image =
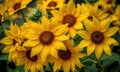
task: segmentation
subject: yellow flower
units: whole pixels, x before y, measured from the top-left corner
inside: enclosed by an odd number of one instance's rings
[[[47,13],[47,10],[51,10],[60,9],[63,5],[65,1],[66,0],[45,0],[41,1],[38,1],[37,6],[37,7],[41,9],[42,13],[45,14]]]
[[[118,5],[116,9],[114,14],[117,18],[114,23],[115,26],[119,27],[119,35],[120,33],[120,5]]]
[[[69,72],[71,68],[72,72],[76,71],[75,67],[78,66],[80,68],[83,66],[80,61],[79,59],[85,56],[87,54],[81,53],[80,54],[81,49],[77,48],[78,47],[74,48],[74,44],[73,41],[67,41],[63,42],[65,43],[67,50],[58,50],[57,55],[58,53],[58,58],[56,59],[55,60],[53,68],[54,72],[55,72],[62,67],[64,72]]]
[[[41,58],[44,62],[49,54],[50,54],[55,57],[57,57],[57,53],[56,55],[58,49],[62,49],[64,50],[66,49],[65,46],[62,41],[69,39],[69,37],[65,35],[65,34],[67,30],[67,25],[58,25],[58,21],[56,19],[52,19],[51,21],[46,18],[48,17],[43,16],[42,19],[42,23],[28,22],[29,26],[27,27],[30,28],[26,31],[25,36],[29,39],[22,45],[26,46],[33,47],[31,52],[31,56],[37,55],[39,52],[41,56]],[[31,23],[31,28],[30,26]]]
[[[16,64],[17,66],[22,65],[24,65],[25,72],[28,72],[30,70],[32,72],[36,72],[41,71],[39,72],[44,72],[43,66],[41,62],[41,60],[39,56],[40,55],[36,55],[32,57],[30,56],[31,52],[31,48],[28,47],[27,46],[25,51],[18,51],[17,53],[18,55]]]
[[[6,0],[6,7],[7,5],[9,15],[11,15],[18,11],[19,10],[24,8],[28,5],[27,4],[31,2],[31,0]]]
[[[61,25],[62,24],[65,25],[63,24],[68,24],[68,28],[67,26],[68,30],[68,33],[73,39],[76,34],[76,30],[83,29],[83,27],[82,20],[86,18],[87,17],[86,13],[81,13],[83,14],[80,13],[81,9],[80,10],[80,5],[77,5],[77,8],[75,8],[75,5],[72,0],[70,0],[67,5],[65,5],[59,10],[61,11],[56,10],[52,11],[53,17],[58,18]]]
[[[116,0],[99,0],[98,3],[98,4],[104,8],[104,9],[108,9],[116,6],[115,5]]]
[[[16,58],[18,56],[16,54],[18,50],[22,50],[20,51],[25,50],[21,45],[23,41],[23,38],[21,34],[22,34],[22,33],[19,27],[15,24],[13,25],[12,23],[10,26],[10,30],[5,30],[6,37],[1,40],[0,39],[0,43],[7,45],[6,46],[2,51],[2,53],[9,53],[9,55],[8,59],[11,60],[12,58],[13,62]]]
[[[118,42],[113,38],[110,37],[112,36],[116,33],[114,32],[117,32],[119,28],[117,27],[110,27],[109,29],[110,24],[111,20],[110,22],[111,19],[107,19],[100,21],[98,21],[95,17],[93,20],[93,22],[92,22],[88,20],[87,19],[85,25],[84,23],[86,30],[82,30],[77,33],[84,39],[80,42],[79,46],[83,48],[83,47],[87,47],[87,53],[88,57],[90,55],[95,51],[96,58],[99,59],[101,56],[103,52],[103,50],[106,54],[111,55],[111,52],[110,45],[114,45],[117,46],[118,44]]]
[[[0,21],[3,21],[5,14],[4,16],[6,9],[6,7],[2,4],[0,4]]]
[[[86,4],[82,4],[81,9],[82,13],[88,13],[88,15],[87,19],[92,21],[93,17],[95,17],[100,20],[101,20],[105,19],[108,15],[109,14],[105,13],[105,11],[101,9],[97,8],[100,6],[98,5],[100,4],[96,3],[94,5],[87,3]]]

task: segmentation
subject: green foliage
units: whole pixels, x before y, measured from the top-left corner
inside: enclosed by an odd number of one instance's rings
[[[77,71],[78,72],[120,72],[120,46],[114,46],[112,49],[112,56],[109,56],[104,53],[103,53],[102,57],[98,60],[95,58],[94,54],[93,54],[89,56],[87,56],[81,59],[80,60],[84,66],[85,67],[80,68],[76,67]],[[4,30],[4,26],[7,29],[9,29],[10,25],[10,20],[9,18],[4,21],[5,22],[0,23],[0,41],[4,36],[5,38]],[[40,10],[37,10],[35,14],[34,14],[30,17],[28,18],[31,20],[35,21],[35,22],[40,20],[41,18],[44,14],[42,14]],[[7,66],[7,72],[24,72],[24,66],[16,66],[16,68],[15,69],[11,69],[11,68]],[[83,3],[87,3],[87,2],[91,4],[93,4],[99,0],[74,0],[75,5],[76,4],[79,3],[79,4]],[[82,39],[83,41],[82,37],[81,37],[78,35],[76,35],[74,39],[73,39],[75,43],[74,42],[74,46],[77,46],[79,44]],[[18,24],[20,26],[26,21],[24,15],[22,19],[15,19],[15,21],[14,22]],[[0,61],[5,60],[7,63],[8,58],[8,54],[2,54],[0,53]],[[120,34],[118,33],[117,33],[113,36],[119,43],[120,45]],[[47,71],[52,71],[52,68],[50,68],[54,66],[53,65],[49,65],[44,68],[46,72]],[[0,52],[1,52],[4,47],[4,45],[2,44],[0,44]],[[32,7],[36,6],[34,4],[34,3],[31,2],[32,3],[27,6]],[[86,48],[84,48],[82,52],[85,53],[86,53]],[[49,13],[48,16],[50,18],[52,17],[51,13]],[[0,4],[2,1],[3,0],[0,0]],[[33,2],[36,1],[34,0],[33,0]],[[24,11],[23,14],[25,13]]]
[[[0,56],[0,60],[8,60],[8,54],[3,54],[1,55]]]

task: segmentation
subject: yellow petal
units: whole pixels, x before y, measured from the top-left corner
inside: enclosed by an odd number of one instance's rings
[[[88,45],[90,46],[87,47],[87,54],[88,56],[92,54],[95,50],[95,45],[96,44],[92,43]]]
[[[104,41],[105,43],[109,45],[113,44],[114,46],[118,46],[119,44],[115,39],[111,38],[106,38]]]
[[[51,20],[50,29],[54,29],[55,28],[59,25],[59,20],[58,22],[59,19],[55,17],[52,17]]]
[[[82,65],[79,59],[77,59],[76,63],[79,68],[83,67],[83,63]]]
[[[68,25],[60,25],[56,27],[53,29],[53,31],[56,37],[57,36],[62,35],[66,33],[68,29],[67,26]]]
[[[82,40],[78,46],[76,47],[78,48],[82,48],[88,46],[91,42],[87,40]]]
[[[109,46],[109,45],[104,44],[103,47],[104,52],[109,55],[111,56],[111,50]]]
[[[77,33],[83,38],[86,39],[90,39],[90,37],[87,31],[81,30],[80,29]]]
[[[25,37],[31,40],[34,40],[39,39],[39,34],[35,33],[37,32],[31,29],[27,30],[25,32]]]
[[[46,16],[43,16],[42,19],[42,24],[44,28],[48,30],[50,26],[49,27],[50,23],[50,22]]]
[[[88,31],[92,31],[92,29],[93,25],[91,21],[87,19],[86,19],[82,22],[84,22],[85,27]]]
[[[38,43],[39,45],[39,41],[37,40],[30,40],[26,41],[23,45],[24,46],[32,47],[37,45]]]
[[[86,56],[86,54],[84,53],[79,53],[78,58],[82,58]]]
[[[103,32],[107,30],[109,28],[110,24],[110,18],[108,19],[106,19],[101,22],[101,25],[100,23],[102,30],[101,28],[102,32]]]
[[[80,3],[79,5],[78,3],[77,6],[74,12],[74,16],[76,17],[80,15],[81,7]]]
[[[32,48],[31,53],[31,57],[32,57],[38,54],[42,51],[43,47],[44,46],[40,44]]]
[[[73,38],[74,38],[76,34],[77,34],[75,29],[74,28],[70,28],[69,31],[69,35]]]
[[[82,13],[84,14],[79,14],[78,18],[77,19],[78,22],[81,22],[82,21],[88,17],[88,13]]]
[[[15,46],[11,45],[11,47],[9,51],[10,52],[15,52],[17,47],[19,46]],[[17,44],[16,43],[16,45],[17,45]]]
[[[8,60],[12,60],[12,58],[14,54],[14,52],[10,52],[8,56]]]
[[[44,72],[43,66],[40,64],[38,65],[37,66],[36,68],[41,72]]]
[[[54,41],[52,44],[54,48],[62,50],[66,50],[65,44],[63,42],[59,41]]]
[[[52,10],[51,13],[54,17],[59,17],[59,13],[61,13],[57,10]]]
[[[26,63],[25,64],[25,72],[28,72],[31,67],[32,63],[28,62]]]
[[[74,26],[74,28],[78,30],[79,29],[83,29],[83,24],[81,22],[77,22]]]
[[[17,61],[16,65],[19,66],[25,64],[25,62],[28,60],[25,58],[19,58],[21,59],[17,59]]]
[[[0,43],[8,45],[13,43],[11,42],[13,41],[10,37],[7,37],[3,38],[1,41],[0,39]]]
[[[2,51],[2,53],[9,53],[9,51],[11,47],[11,45],[7,45]]]
[[[64,41],[69,39],[69,36],[65,35],[63,35],[55,37],[55,40]]]
[[[11,31],[7,30],[5,30],[5,33],[8,37],[13,38],[15,36]]]
[[[98,25],[100,25],[100,21],[98,20],[99,19],[94,16],[93,17],[93,24],[100,26]]]
[[[65,46],[69,49],[70,47],[70,49],[74,47],[74,41],[72,40],[67,40],[65,41],[64,42]]]
[[[70,68],[70,63],[66,62],[63,64],[63,71],[65,72],[69,72]]]
[[[27,51],[25,50],[27,49],[22,46],[18,46],[17,49],[19,51]]]
[[[61,65],[61,62],[59,62],[59,59],[56,63],[55,61],[53,68],[54,72],[56,72],[56,70],[60,69]]]
[[[101,56],[103,52],[103,46],[102,45],[98,45],[97,47],[96,45],[95,54],[95,55],[98,60]]]
[[[41,59],[44,63],[45,62],[47,58],[50,53],[50,47],[48,46],[44,46],[42,51],[41,54]]]
[[[50,54],[54,57],[57,58],[58,57],[57,52],[57,50],[52,46],[51,45],[51,50]]]
[[[35,66],[31,65],[30,71],[32,72],[36,72],[36,64]]]
[[[73,12],[75,9],[75,5],[73,1],[71,0],[70,0],[67,5],[67,8],[65,9],[68,9],[69,13],[73,13]]]
[[[75,61],[71,60],[71,68],[72,72],[76,71],[75,70],[75,64],[76,66]]]
[[[104,33],[106,37],[109,37],[114,35],[119,29],[118,27],[112,27],[108,29],[106,29],[108,30]]]
[[[20,30],[18,26],[15,24],[13,25],[12,23],[10,26],[10,30],[15,34],[20,34]]]

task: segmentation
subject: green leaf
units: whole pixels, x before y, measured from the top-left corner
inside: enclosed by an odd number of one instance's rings
[[[119,64],[120,62],[120,56],[117,54],[116,53],[112,53],[112,56],[109,56],[105,54],[103,54],[102,58],[100,60],[103,64],[104,67],[106,67],[110,65],[114,62],[117,61]]]
[[[98,68],[97,68],[95,63],[94,63],[90,66],[85,66],[86,70],[86,72],[98,72]]]
[[[16,69],[12,69],[8,67],[7,68],[7,72],[24,72],[24,66],[23,65],[21,66],[16,66]]]
[[[4,55],[0,55],[0,60],[8,60],[8,54],[2,54]]]
[[[92,59],[87,59],[81,62],[84,63],[89,61],[95,63],[96,63],[98,62]]]
[[[73,41],[74,39],[74,46],[76,46],[81,42],[82,38],[82,36],[81,38],[78,34],[74,37]]]

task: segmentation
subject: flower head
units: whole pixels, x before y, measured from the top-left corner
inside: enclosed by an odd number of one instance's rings
[[[31,48],[28,47],[27,46],[25,51],[18,51],[17,53],[18,55],[16,63],[17,66],[22,65],[24,65],[25,72],[28,72],[30,70],[32,72],[38,72],[39,71],[44,72],[43,65],[39,55],[36,55],[32,57],[30,56],[31,54]]]
[[[44,0],[42,1],[38,3],[37,2],[37,7],[41,9],[42,13],[45,14],[47,13],[47,10],[51,10],[60,9],[64,4],[65,0],[45,0],[47,1]]]
[[[66,49],[64,43],[63,45],[63,41],[69,39],[69,37],[64,34],[67,32],[67,25],[58,25],[58,21],[56,19],[48,20],[47,17],[43,17],[42,19],[42,23],[40,24],[32,22],[30,29],[27,30],[25,34],[26,34],[26,38],[28,38],[28,40],[22,45],[27,46],[33,47],[31,51],[31,56],[38,55],[36,54],[40,53],[42,59],[44,62],[50,53],[51,55],[57,57],[57,53],[56,55],[58,49],[62,49],[64,50]],[[29,25],[29,22],[28,23]]]
[[[73,44],[74,46],[74,44],[72,40],[70,41],[66,41],[64,42],[66,46],[67,50],[58,50],[57,55],[58,53],[58,58],[55,59],[54,66],[53,65],[54,72],[61,68],[62,67],[64,72],[69,72],[70,70],[70,68],[73,72],[76,71],[75,68],[77,66],[80,68],[83,66],[80,61],[79,59],[85,56],[87,54],[81,53],[79,52],[82,50],[76,47],[74,48]]]
[[[63,25],[68,24],[68,28],[67,26],[68,30],[68,34],[73,38],[74,38],[76,34],[76,30],[83,29],[83,27],[82,20],[86,18],[87,18],[87,13],[81,13],[81,6],[79,5],[78,4],[76,8],[72,0],[70,0],[67,5],[63,5],[63,6],[59,11],[57,10],[52,11],[52,13],[53,17],[58,18],[61,25],[62,24]]]
[[[27,4],[31,2],[31,0],[6,0],[5,3],[6,1],[6,6],[8,9],[8,10],[9,15],[12,15],[13,14],[19,10],[24,9],[27,5]]]
[[[87,19],[85,25],[84,23],[86,30],[81,30],[77,33],[84,39],[80,42],[79,46],[82,47],[87,47],[87,54],[88,56],[92,54],[94,51],[96,56],[96,57],[98,60],[101,56],[103,52],[103,50],[106,54],[111,55],[110,45],[116,45],[114,46],[118,45],[118,43],[115,39],[110,36],[112,36],[118,31],[118,27],[111,27],[109,28],[111,20],[110,22],[110,19],[106,19],[101,21],[98,21],[95,17],[93,20],[93,22],[92,22],[88,20],[87,22]]]
[[[0,43],[7,45],[6,46],[2,51],[2,53],[9,53],[9,58],[7,59],[11,60],[11,58],[14,62],[16,60],[17,54],[16,55],[17,51],[21,51],[25,50],[23,46],[22,48],[22,43],[24,39],[22,35],[22,32],[20,28],[15,24],[11,24],[10,26],[10,30],[5,30],[6,37],[4,37],[1,41],[0,39]]]

